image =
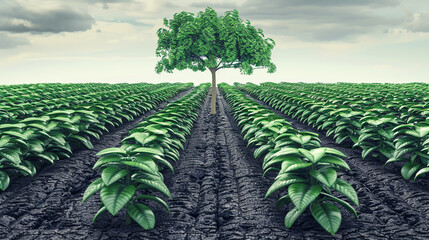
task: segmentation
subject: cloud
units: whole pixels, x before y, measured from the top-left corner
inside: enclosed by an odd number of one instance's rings
[[[326,0],[322,1],[318,0],[274,0],[268,1],[252,0],[248,0],[242,4],[212,4],[210,1],[194,3],[190,6],[197,7],[211,6],[216,9],[235,9],[239,10],[241,18],[249,20],[257,26],[263,28],[266,33],[271,34],[277,34],[292,37],[306,41],[326,41],[349,40],[364,34],[375,32],[381,32],[387,28],[399,25],[403,19],[385,13],[397,7],[400,3],[398,0],[380,0],[376,1],[368,0]]]
[[[408,17],[405,23],[405,29],[406,29],[412,32],[429,32],[429,13],[427,12],[423,13],[416,13]]]
[[[27,39],[19,37],[9,36],[8,34],[2,33],[0,31],[0,49],[8,49],[15,48],[22,45],[28,45],[29,43],[29,41]]]
[[[47,8],[41,8],[36,10],[32,9],[28,9],[14,2],[9,2],[9,4],[2,4],[0,7],[0,31],[4,31],[14,33],[22,33],[26,32],[33,33],[50,33],[71,32],[84,31],[90,29],[95,22],[95,20],[87,13],[65,6],[58,6]]]

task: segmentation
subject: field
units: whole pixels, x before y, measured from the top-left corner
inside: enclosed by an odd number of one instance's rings
[[[429,239],[429,85],[420,83],[400,84],[327,84],[279,83],[218,85],[216,115],[210,114],[211,85],[169,84],[43,84],[0,86],[0,239]]]

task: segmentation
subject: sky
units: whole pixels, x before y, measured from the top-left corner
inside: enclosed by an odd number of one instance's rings
[[[277,65],[277,71],[270,75],[265,69],[256,69],[252,75],[242,75],[238,69],[222,69],[217,72],[217,81],[222,82],[307,82],[380,82],[384,83],[429,82],[429,0],[269,0],[206,1],[186,0],[176,1],[156,0],[0,0],[0,84],[17,84],[50,82],[71,83],[100,82],[114,83],[159,82],[193,82],[197,84],[211,81],[210,72],[176,71],[172,73],[155,74],[157,40],[156,31],[163,26],[163,18],[171,19],[174,13],[184,11],[197,13],[209,6],[216,10],[219,16],[230,10],[237,9],[242,19],[249,20],[254,27],[262,28],[266,37],[272,38],[277,43],[272,52],[272,61]]]

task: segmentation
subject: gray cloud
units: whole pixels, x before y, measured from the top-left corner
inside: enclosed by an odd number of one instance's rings
[[[429,13],[427,12],[423,13],[418,13],[408,17],[405,23],[405,29],[406,29],[412,32],[429,32]]]
[[[195,7],[203,8],[207,6],[211,6],[220,12],[231,9],[238,9],[241,17],[258,23],[263,30],[268,34],[278,34],[295,37],[307,41],[326,41],[347,40],[352,39],[360,35],[375,32],[382,32],[387,28],[401,24],[402,19],[383,15],[379,10],[388,10],[398,6],[401,2],[397,0],[320,0],[272,0],[268,1],[252,0],[248,0],[243,5],[239,6],[232,4],[225,5],[223,4],[215,5],[208,1],[191,4]]]
[[[24,8],[16,3],[8,4],[0,6],[0,31],[5,31],[13,33],[21,33],[25,32],[36,33],[50,33],[71,32],[84,31],[90,29],[95,22],[95,21],[88,13],[79,11],[66,7],[56,9],[40,11],[36,11]]]
[[[28,45],[29,43],[29,41],[27,39],[18,37],[9,36],[9,35],[4,33],[0,33],[0,49],[8,49],[15,48],[22,45]]]

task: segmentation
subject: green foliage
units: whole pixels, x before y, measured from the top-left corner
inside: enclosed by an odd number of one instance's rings
[[[428,93],[429,85],[420,83],[402,84],[350,84],[346,83],[334,84],[294,84],[286,83],[280,84],[264,83],[259,86],[252,84],[235,84],[240,89],[247,92],[277,109],[290,116],[319,129],[326,131],[326,135],[334,138],[338,144],[347,144],[354,147],[359,147],[362,151],[362,158],[375,157],[386,163],[397,162],[406,162],[401,169],[401,174],[405,179],[416,178],[426,175],[429,171],[429,116]]]
[[[204,71],[208,69],[237,68],[244,74],[252,74],[254,67],[267,67],[270,74],[275,71],[276,67],[271,61],[271,51],[275,44],[273,40],[264,36],[262,29],[257,29],[251,25],[249,21],[240,18],[237,10],[229,11],[225,12],[224,16],[219,16],[214,9],[207,7],[205,11],[201,11],[196,15],[189,12],[175,13],[173,19],[168,20],[164,18],[164,24],[165,28],[160,28],[157,32],[158,38],[158,46],[156,50],[156,55],[161,58],[157,64],[155,69],[157,73],[164,71],[171,73],[175,69],[179,70],[190,69],[194,71]]]
[[[197,112],[208,92],[209,84],[201,84],[190,93],[178,100],[169,104],[162,110],[147,118],[130,131],[130,135],[122,140],[122,146],[118,148],[109,148],[101,151],[96,155],[103,156],[95,163],[94,168],[98,168],[102,176],[89,185],[83,196],[83,202],[99,191],[102,204],[94,220],[106,210],[115,216],[121,209],[126,208],[127,223],[132,219],[145,229],[152,229],[155,225],[155,217],[151,209],[139,201],[150,200],[158,203],[169,211],[168,205],[160,198],[150,193],[159,192],[171,199],[171,194],[164,182],[162,172],[165,166],[174,171],[170,162],[178,160],[179,152],[186,140],[185,136],[189,134],[194,122],[198,116]]]
[[[159,102],[165,100],[190,87],[190,84],[138,84],[130,86],[120,84],[110,86],[106,92],[102,83],[98,88],[92,89],[88,95],[80,97],[74,95],[75,91],[64,92],[67,96],[57,99],[58,102],[45,102],[46,95],[33,93],[29,98],[27,103],[17,96],[13,98],[17,106],[24,104],[34,107],[39,106],[39,110],[46,110],[39,113],[34,111],[16,111],[6,107],[9,119],[3,119],[6,123],[0,124],[0,188],[3,192],[10,183],[10,176],[14,175],[33,176],[39,168],[46,164],[52,164],[57,160],[71,157],[73,149],[84,147],[89,149],[93,147],[91,141],[99,139],[102,134],[108,131],[108,128],[118,126],[125,121],[129,121],[156,107]],[[0,102],[6,106],[15,104],[8,97],[4,97]],[[73,85],[80,94],[78,85]],[[67,105],[62,105],[66,100],[70,100]],[[57,84],[58,89],[63,85]],[[28,97],[24,95],[22,99]]]
[[[277,191],[287,191],[287,195],[282,196],[278,201],[277,207],[281,207],[292,203],[293,207],[285,216],[285,227],[291,227],[299,216],[309,208],[317,222],[329,233],[334,234],[339,228],[341,221],[341,214],[338,208],[331,203],[339,204],[357,217],[357,213],[349,203],[335,197],[332,193],[335,190],[348,198],[355,204],[359,204],[356,192],[350,184],[338,178],[337,173],[341,167],[349,169],[348,164],[341,158],[346,156],[337,150],[320,146],[320,140],[317,134],[310,132],[299,131],[293,128],[290,123],[276,114],[244,96],[242,92],[226,84],[219,84],[219,88],[223,91],[235,119],[242,130],[243,137],[249,144],[258,148],[254,151],[255,158],[261,158],[265,155],[262,166],[265,175],[269,171],[276,171],[277,175],[267,192],[265,198]]]

